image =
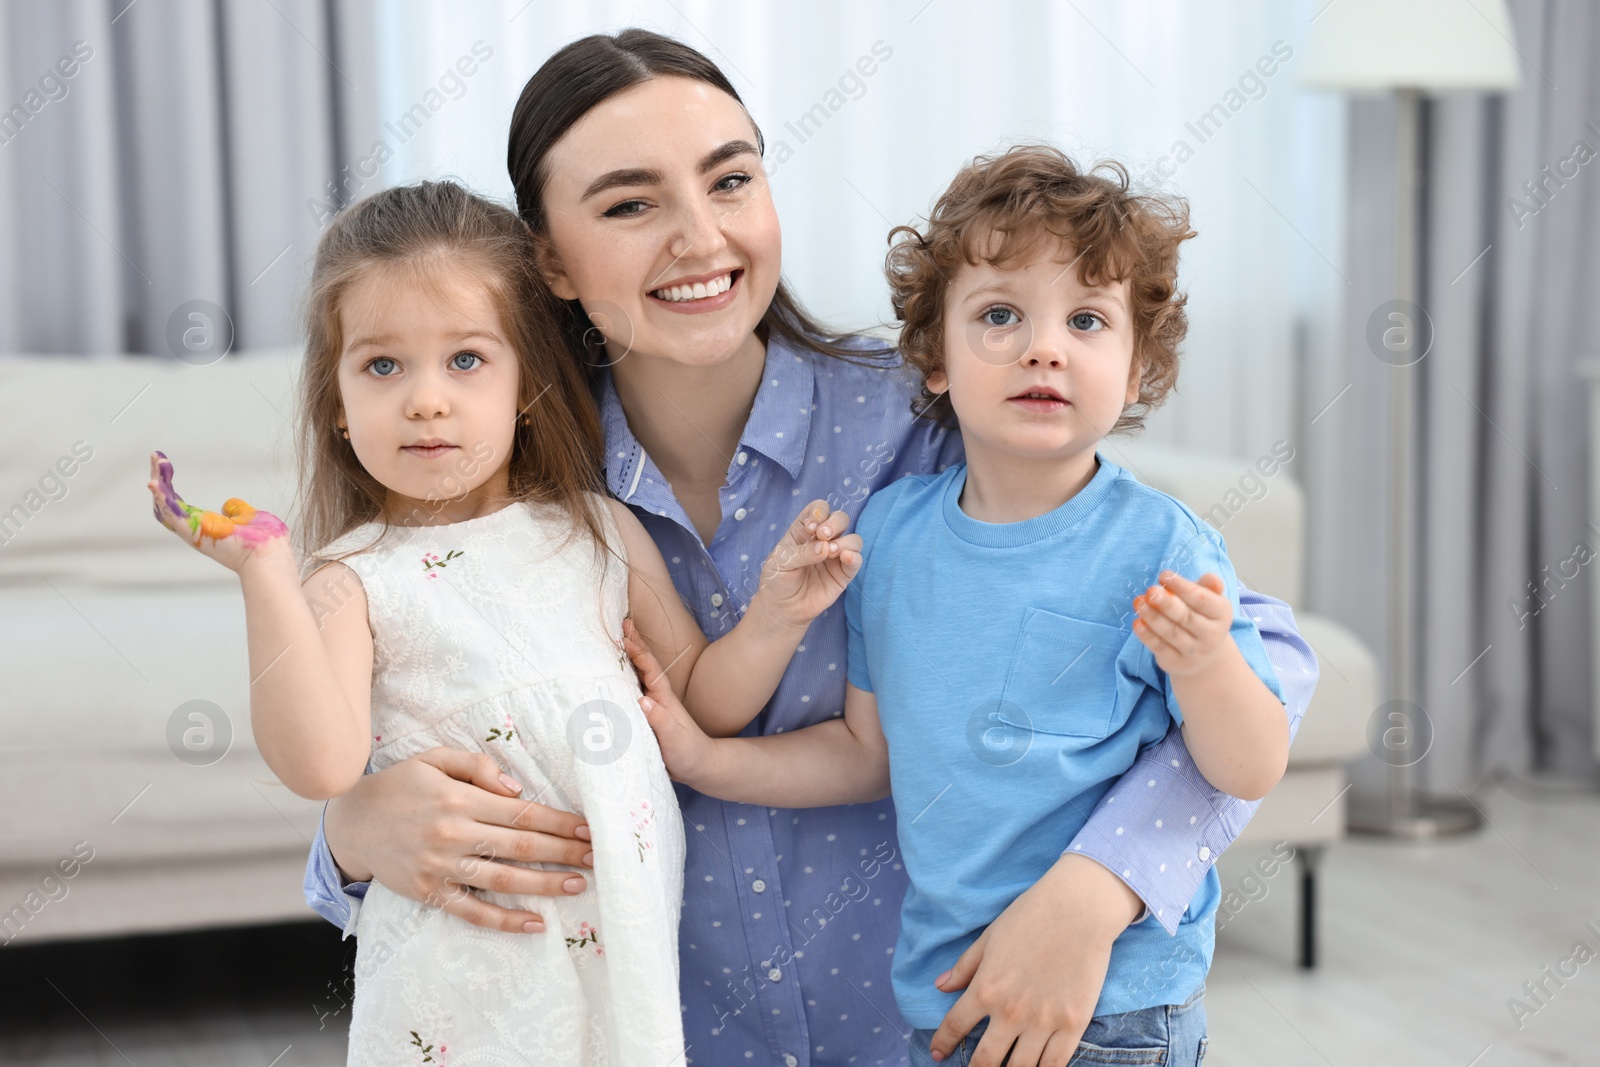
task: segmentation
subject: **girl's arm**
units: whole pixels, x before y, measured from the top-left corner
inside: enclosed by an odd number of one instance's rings
[[[319,569],[301,588],[285,524],[237,499],[228,500],[220,514],[188,506],[172,489],[172,464],[159,452],[152,455],[151,489],[156,517],[195,548],[238,573],[245,600],[251,688],[251,719],[255,740],[270,768],[292,791],[309,799],[326,799],[343,793],[362,776],[370,751],[370,674],[373,654],[364,593],[353,572],[339,563]],[[321,630],[308,604],[307,595],[340,606],[324,618]]]
[[[1135,599],[1134,632],[1153,653],[1158,666],[1167,673],[1183,718],[1182,737],[1198,769],[1213,786],[1225,793],[1247,801],[1260,800],[1277,784],[1286,769],[1289,741],[1284,706],[1250,666],[1230,634],[1234,608],[1219,574],[1206,574],[1196,583],[1169,571],[1161,575],[1160,582]]]
[[[706,735],[674,695],[655,659],[626,622],[624,644],[647,686],[640,703],[655,734],[671,776],[705,794],[725,800],[776,807],[816,807],[878,800],[890,794],[890,777],[887,745],[882,733],[874,694],[847,683],[843,716],[786,734],[750,738],[740,737],[713,738]]]
[[[631,510],[617,500],[607,500],[620,526],[630,565],[629,614],[642,639],[665,669],[673,691],[680,694],[701,728],[714,736],[732,735],[745,727],[771,698],[814,617],[834,602],[860,567],[860,536],[844,533],[850,519],[842,512],[829,513],[826,503],[818,499],[805,507],[763,565],[761,585],[734,630],[714,642],[708,642],[676,591],[660,551]]]

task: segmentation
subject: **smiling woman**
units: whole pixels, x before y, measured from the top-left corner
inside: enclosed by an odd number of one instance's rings
[[[878,341],[837,335],[808,317],[781,281],[782,238],[761,154],[764,139],[728,80],[706,57],[672,38],[632,29],[578,39],[555,52],[526,83],[513,115],[507,157],[519,212],[534,234],[543,276],[563,307],[569,366],[585,374],[600,408],[606,487],[659,550],[676,594],[706,636],[737,632],[762,604],[763,562],[777,548],[796,502],[816,498],[860,504],[904,475],[931,475],[963,460],[960,436],[911,410],[916,375]],[[852,863],[894,833],[894,806],[881,800],[797,811],[725,801],[679,786],[687,847],[678,996],[695,1064],[900,1062],[906,1051],[889,982],[906,871],[890,863],[861,912],[847,911],[801,948],[796,920],[841,883]],[[331,803],[308,869],[307,899],[333,922],[349,927],[370,876],[413,897],[445,896],[445,909],[482,926],[519,931],[532,916],[496,894],[536,892],[529,863],[558,863],[571,837],[558,808],[509,801],[501,785],[439,749],[377,771]],[[1096,810],[1068,841],[1057,875],[1003,913],[973,964],[969,1008],[1016,982],[1057,990],[1050,1026],[1081,1033],[1101,993],[1110,946],[1133,920],[1172,932],[1209,867],[1187,863],[1193,841],[1156,835],[1159,800],[1201,778],[1175,730],[1114,811]],[[723,727],[787,736],[843,716],[847,637],[841,610],[816,617],[761,714],[720,719]],[[1280,604],[1245,591],[1280,676],[1314,678],[1314,664]],[[1231,799],[1217,794],[1200,807],[1214,815],[1194,829],[1219,853],[1246,818]],[[737,1011],[727,1011],[727,977],[752,960],[767,979]],[[1292,723],[1309,700],[1309,686],[1289,693]],[[928,708],[965,718],[966,707]]]

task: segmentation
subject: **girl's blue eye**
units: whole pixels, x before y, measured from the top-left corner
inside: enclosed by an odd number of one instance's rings
[[[741,173],[734,173],[726,176],[719,180],[714,187],[718,191],[732,191],[752,181],[751,176]],[[737,183],[729,186],[729,182]]]
[[[1013,325],[1020,322],[1020,318],[1012,309],[997,305],[986,310],[981,314],[980,319],[984,324],[993,327],[1001,327]]]
[[[636,199],[621,202],[604,212],[604,217],[611,218],[622,218],[633,217],[641,212],[644,202]]]
[[[1069,324],[1075,329],[1087,332],[1093,332],[1105,327],[1105,323],[1097,314],[1090,312],[1079,312],[1069,320]]]
[[[462,352],[457,354],[452,358],[451,365],[455,369],[465,371],[469,371],[475,368],[478,362],[481,362],[481,357],[474,353],[468,352]],[[460,363],[463,359],[471,361],[475,361],[465,365]]]
[[[389,376],[397,366],[394,360],[386,357],[380,357],[375,359],[368,365],[368,369],[372,371],[378,376]]]

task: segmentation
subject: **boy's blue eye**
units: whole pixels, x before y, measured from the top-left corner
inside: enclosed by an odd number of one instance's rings
[[[454,369],[465,371],[469,371],[475,368],[478,362],[481,362],[481,357],[474,353],[468,352],[462,352],[457,354],[452,358],[451,365]],[[459,361],[463,360],[474,361],[464,365]]]
[[[981,321],[988,326],[999,327],[1014,325],[1021,320],[1012,309],[1001,306],[994,306],[984,311],[980,317]]]
[[[397,366],[394,360],[386,357],[380,357],[375,359],[368,365],[368,369],[372,371],[378,376],[389,376]]]
[[[1089,312],[1078,312],[1068,322],[1074,329],[1084,331],[1094,331],[1104,327],[1104,321],[1096,314]]]

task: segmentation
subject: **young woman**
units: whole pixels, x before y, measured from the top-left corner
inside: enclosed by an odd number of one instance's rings
[[[918,387],[893,355],[874,353],[870,342],[834,337],[807,318],[780,281],[781,234],[761,164],[762,138],[727,79],[706,57],[667,37],[634,30],[579,40],[553,55],[528,82],[513,116],[508,159],[521,213],[539,237],[550,287],[569,304],[572,355],[588,370],[605,429],[608,488],[637,515],[666,558],[676,588],[709,637],[730,628],[759,586],[759,568],[801,502],[819,497],[856,517],[869,494],[909,473],[934,473],[963,458],[960,436],[910,412]],[[888,979],[905,879],[890,801],[798,811],[721,802],[678,786],[687,843],[680,968],[688,1060],[696,1065],[906,1063],[909,1047]],[[1134,921],[1175,930],[1207,870],[1252,814],[1253,806],[1212,789],[1174,731],[1140,758],[1062,851],[1074,853],[1014,902],[961,958],[941,989],[966,989],[931,1043],[948,1053],[978,1019],[994,1014],[1017,1020],[1026,1045],[1074,1048],[1101,994],[1113,940]],[[576,816],[517,799],[487,759],[439,748],[370,775],[330,805],[307,871],[307,898],[320,913],[348,931],[368,878],[482,925],[521,931],[534,914],[490,905],[473,891],[559,896],[582,891],[588,829]],[[846,638],[844,612],[836,606],[815,619],[771,702],[746,732],[785,733],[843,713]],[[1282,602],[1244,592],[1283,690],[1291,734],[1309,699],[1318,668]],[[986,694],[974,694],[970,705],[943,709],[972,723],[977,753],[987,752]],[[995,1067],[1006,1051],[991,1044],[973,1061]],[[906,818],[938,818],[937,806]]]

